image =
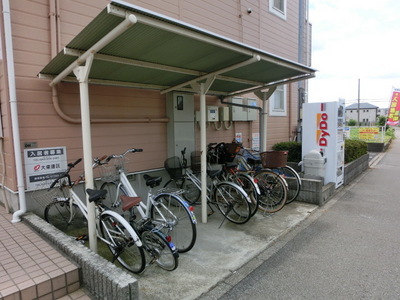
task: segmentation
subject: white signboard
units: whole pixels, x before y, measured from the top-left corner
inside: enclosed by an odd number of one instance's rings
[[[242,140],[242,133],[241,132],[239,133],[235,133],[235,138],[236,142],[240,143],[244,142]]]
[[[49,187],[53,180],[57,178],[61,173],[67,169],[67,164],[66,149],[65,145],[60,147],[40,148],[24,149],[25,163],[25,168],[27,188],[30,190],[42,189],[45,187]]]
[[[258,132],[256,133],[252,133],[252,149],[255,150],[259,151],[260,149],[260,137]]]

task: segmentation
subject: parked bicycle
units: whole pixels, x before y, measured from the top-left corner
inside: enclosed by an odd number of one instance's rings
[[[272,162],[272,166],[268,161],[274,160],[270,157],[272,152],[264,152],[264,165],[263,167],[261,155],[259,152],[251,151],[247,149],[243,149],[239,160],[242,168],[246,170],[270,170],[276,173],[285,179],[287,183],[288,187],[288,193],[286,201],[286,204],[290,203],[295,200],[298,196],[300,192],[301,188],[301,179],[298,173],[291,167],[282,162],[283,165],[277,165]]]
[[[254,189],[258,189],[259,193],[257,195],[257,207],[264,212],[271,213],[279,211],[285,204],[287,196],[287,182],[278,175],[270,170],[260,169],[245,169],[241,168],[237,173],[245,174],[251,177],[253,182],[257,184],[256,188],[253,184],[253,195],[255,195]],[[240,144],[236,143],[222,143],[209,147],[208,156],[210,163],[229,165],[230,166],[229,170],[231,173],[235,171],[234,165],[230,162],[236,160]],[[251,187],[250,182],[248,180],[248,186]],[[252,213],[256,213],[254,209]]]
[[[237,184],[243,188],[249,196],[251,200],[251,216],[253,216],[257,211],[259,207],[260,190],[256,180],[251,174],[251,172],[240,172],[238,169],[238,163],[234,162],[236,155],[240,150],[242,146],[240,143],[210,143],[207,147],[207,159],[209,163],[213,162],[218,164],[222,164],[223,176],[224,180],[233,182]]]
[[[102,201],[105,197],[107,192],[104,190],[99,190],[87,189],[89,202],[94,202],[96,206],[96,227],[97,237],[106,244],[112,255],[112,262],[117,261],[126,269],[134,273],[142,273],[146,266],[146,259],[144,249],[148,252],[151,258],[150,263],[156,262],[157,265],[166,270],[174,270],[178,265],[178,255],[173,244],[167,241],[165,235],[157,230],[153,227],[145,227],[141,228],[139,233],[121,216],[115,212],[110,210],[104,205]],[[45,220],[57,228],[70,235],[75,236],[80,232],[77,239],[82,238],[82,231],[87,228],[88,214],[87,207],[74,190],[74,186],[84,179],[82,174],[76,181],[72,182],[69,173],[82,159],[79,159],[73,163],[69,163],[67,170],[58,176],[49,187],[49,190],[54,188],[58,189],[60,197],[54,198],[52,202],[46,206],[44,213]],[[97,166],[96,162],[93,167]]]
[[[154,192],[153,190],[160,185],[162,178],[158,176],[154,177],[144,174],[144,178],[149,189],[146,203],[139,197],[128,179],[124,168],[125,156],[129,153],[141,152],[144,150],[132,148],[122,154],[108,156],[104,161],[100,163],[103,174],[102,178],[104,182],[100,189],[108,191],[106,201],[107,205],[112,209],[122,215],[134,226],[138,216],[136,213],[137,210],[141,219],[145,221],[150,220],[153,225],[167,235],[171,237],[179,253],[183,253],[189,251],[194,247],[197,237],[196,218],[193,212],[193,207],[183,200],[177,192],[170,192],[164,189]],[[128,199],[120,196],[128,196],[137,200],[136,204],[124,203],[123,199]]]
[[[237,224],[245,224],[251,217],[251,200],[245,191],[235,183],[221,180],[222,168],[211,170],[210,168],[207,172],[210,182],[207,188],[207,203],[210,210],[209,215],[212,215],[215,211],[211,205],[215,206],[227,220]],[[177,157],[173,157],[169,158],[165,161],[164,165],[171,178],[163,187],[181,189],[184,191],[182,195],[189,203],[194,204],[198,201],[201,194],[201,181],[191,169],[187,167],[187,161],[185,158],[186,147],[182,152],[183,162]]]

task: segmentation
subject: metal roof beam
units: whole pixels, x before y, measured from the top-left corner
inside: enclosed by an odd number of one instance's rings
[[[256,62],[260,60],[260,56],[256,55],[255,54],[252,58],[225,68],[212,72],[194,79],[177,85],[161,91],[162,94],[170,92],[192,84],[196,82],[201,82],[199,81],[207,80],[210,76],[214,76],[222,74],[230,71],[250,64]]]
[[[244,94],[256,92],[264,89],[269,88],[276,86],[290,83],[308,79],[315,77],[315,74],[303,74],[305,75],[300,75],[292,78],[278,81],[269,83],[264,85],[239,91],[233,93],[229,93],[228,95],[229,97],[238,96]]]
[[[112,30],[107,34],[100,40],[90,48],[76,60],[70,65],[66,68],[57,76],[53,80],[50,84],[50,86],[53,86],[61,81],[65,77],[69,75],[75,68],[83,64],[90,55],[92,55],[101,49],[114,39],[133,25],[137,22],[137,18],[132,14],[130,14],[125,17],[125,19]]]
[[[147,62],[139,60],[131,59],[120,57],[104,54],[96,53],[94,57],[95,60],[105,61],[115,63],[119,63],[119,64],[135,66],[152,69],[161,70],[189,75],[198,76],[204,75],[205,73],[193,70],[177,67],[170,66],[161,64]],[[84,52],[66,47],[64,50],[64,54],[74,56],[81,56]]]

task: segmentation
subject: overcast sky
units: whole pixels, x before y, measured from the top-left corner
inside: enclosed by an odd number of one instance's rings
[[[319,102],[336,101],[340,98],[346,99],[346,106],[357,102],[358,94],[358,79],[360,79],[360,96],[361,102],[367,102],[383,108],[389,106],[390,98],[393,87],[400,88],[400,0],[309,0],[310,7],[309,19],[312,25],[312,67],[317,69],[316,77],[309,80],[309,89],[308,98],[309,102]]]

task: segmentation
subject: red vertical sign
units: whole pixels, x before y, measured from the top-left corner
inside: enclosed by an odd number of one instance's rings
[[[393,91],[391,99],[391,103],[389,108],[387,124],[390,125],[394,126],[399,124],[400,101],[400,89],[393,89]]]

